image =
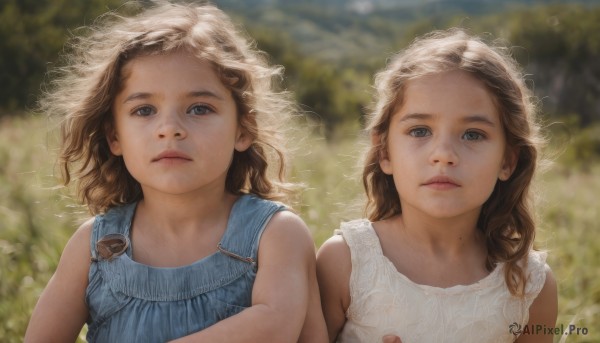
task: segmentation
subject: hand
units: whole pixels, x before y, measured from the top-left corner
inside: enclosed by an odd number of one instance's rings
[[[387,335],[383,337],[382,343],[402,343],[401,339],[397,336],[393,335]]]

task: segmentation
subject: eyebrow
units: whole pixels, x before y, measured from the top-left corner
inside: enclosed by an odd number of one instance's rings
[[[219,100],[223,100],[223,98],[215,93],[207,90],[201,90],[199,91],[194,91],[190,92],[185,96],[188,98],[211,97]],[[130,95],[124,99],[123,103],[125,103],[136,100],[142,100],[151,98],[153,95],[152,93],[142,92],[137,92],[139,93],[134,93]]]
[[[484,124],[491,127],[496,127],[496,124],[485,116],[476,114],[475,115],[471,115],[461,118],[461,121],[465,123],[479,123]],[[399,121],[402,122],[413,120],[430,120],[434,118],[434,115],[422,113],[411,113],[402,116]]]
[[[212,97],[221,100],[223,100],[223,97],[213,92],[206,90],[203,90],[199,91],[195,91],[188,93],[187,97],[189,98],[200,97]]]

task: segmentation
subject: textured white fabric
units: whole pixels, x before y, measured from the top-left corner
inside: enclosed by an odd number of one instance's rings
[[[527,324],[530,306],[544,285],[546,272],[546,253],[533,251],[529,254],[527,272],[528,277],[524,299],[511,295],[504,281],[503,265],[499,264],[489,275],[476,283],[443,288],[417,284],[398,272],[392,262],[383,255],[379,240],[370,222],[366,220],[356,220],[342,224],[340,232],[350,248],[352,268],[349,287],[351,302],[346,314],[347,320],[337,342],[350,343],[381,343],[383,335],[396,334],[406,343],[458,342],[462,343],[477,342],[513,342],[517,337],[509,332],[509,327],[513,322],[523,326]]]

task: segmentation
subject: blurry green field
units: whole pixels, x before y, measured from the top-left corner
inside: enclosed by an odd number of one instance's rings
[[[64,189],[55,189],[57,182],[53,175],[55,138],[50,126],[45,119],[30,117],[0,121],[0,342],[20,342],[36,300],[57,264],[62,248],[78,223],[85,217],[85,210],[75,205]],[[537,184],[541,201],[538,206],[540,217],[539,247],[549,251],[549,264],[553,269],[559,285],[559,316],[557,324],[566,327],[570,324],[587,329],[587,335],[556,336],[554,342],[600,342],[600,205],[597,200],[600,190],[600,164],[595,164],[584,171],[557,164]],[[315,136],[309,136],[298,144],[291,174],[293,180],[305,184],[297,209],[312,230],[317,245],[321,244],[342,221],[362,216],[361,200],[362,190],[356,167],[358,154],[356,136],[349,135],[336,142],[328,142]]]

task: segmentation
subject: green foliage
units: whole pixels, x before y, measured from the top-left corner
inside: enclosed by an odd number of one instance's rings
[[[511,17],[510,34],[508,38],[511,43],[525,48],[520,59],[534,75],[533,80],[540,95],[547,97],[546,110],[552,113],[575,113],[579,116],[581,126],[600,121],[600,50],[600,37],[594,32],[600,32],[600,7],[590,8],[579,6],[549,6],[551,7],[536,8],[517,13]]]
[[[0,123],[0,324],[0,342],[21,342],[29,317],[37,298],[55,269],[63,246],[75,227],[73,208],[66,207],[70,202],[62,198],[60,192],[54,188],[57,181],[51,176],[52,164],[46,145],[47,139],[45,122],[37,118],[15,118],[10,120],[5,118]]]
[[[430,17],[416,23],[408,30],[410,38],[427,32],[435,28],[440,29],[456,26],[466,27],[475,33],[487,32],[486,38],[491,39],[496,38],[502,40],[501,44],[510,46],[512,54],[523,67],[537,96],[542,100],[542,110],[550,116],[559,117],[569,113],[579,117],[578,123],[583,127],[600,121],[600,36],[594,33],[600,31],[600,7],[590,7],[574,4],[527,7],[468,19],[463,16],[447,17]]]
[[[543,111],[556,117],[568,112],[579,116],[581,127],[600,120],[600,35],[600,8],[592,1],[559,1],[560,5],[547,5],[556,1],[520,1],[507,0],[491,2],[453,1],[406,2],[377,1],[370,12],[358,13],[346,1],[262,1],[216,0],[215,2],[246,27],[258,41],[260,47],[272,55],[274,61],[287,67],[284,87],[296,93],[296,97],[310,116],[324,125],[322,129],[328,139],[359,126],[370,97],[369,91],[373,73],[384,65],[387,58],[410,42],[416,35],[450,26],[464,26],[476,33],[489,32],[491,37],[505,38],[509,45],[517,46],[513,52],[530,76],[537,95],[542,99]],[[5,0],[0,8],[0,97],[0,108],[6,109],[2,113],[19,113],[20,109],[34,105],[45,72],[56,60],[70,31],[81,25],[90,25],[97,15],[111,9],[117,9],[125,0],[47,0],[33,1]]]
[[[562,164],[567,165],[574,169],[578,169],[584,171],[589,171],[600,162],[600,124],[596,124],[588,127],[580,128],[578,124],[568,123],[554,125],[552,133],[556,141],[563,143],[559,146],[554,146],[554,149],[557,151],[559,160]]]
[[[361,91],[362,85],[368,83],[363,74],[359,75],[349,68],[337,67],[331,64],[325,64],[315,58],[304,56],[286,33],[274,33],[261,26],[256,27],[250,26],[251,35],[258,43],[258,47],[268,53],[274,63],[285,66],[285,79],[283,83],[283,87],[293,92],[304,113],[318,124],[327,139],[331,140],[338,130],[344,126],[352,128],[357,128],[370,94]]]
[[[545,7],[536,7],[529,9],[510,13],[510,22],[508,26],[511,32],[508,38],[512,43],[526,47],[530,51],[528,59],[542,63],[551,63],[557,60],[565,60],[576,69],[581,62],[600,56],[600,40],[591,33],[600,31],[600,8],[568,5],[554,5]]]
[[[0,9],[0,72],[1,85],[0,92],[0,108],[11,110],[19,110],[27,106],[32,106],[38,94],[43,77],[49,63],[56,61],[70,30],[74,29],[84,24],[88,24],[99,15],[122,4],[124,0],[3,0]]]
[[[387,58],[408,44],[417,36],[433,30],[456,26],[465,27],[489,40],[501,39],[501,44],[513,47],[512,52],[522,66],[540,102],[542,112],[553,117],[559,117],[565,113],[572,113],[579,117],[581,127],[600,121],[600,36],[592,33],[600,31],[600,7],[574,3],[558,5],[533,6],[530,2],[517,5],[510,1],[503,1],[499,7],[486,2],[478,5],[463,3],[432,2],[424,6],[411,5],[376,9],[368,15],[361,15],[329,6],[317,11],[309,4],[279,4],[272,7],[257,6],[246,8],[250,13],[240,13],[239,19],[246,22],[253,36],[257,36],[260,46],[273,55],[275,60],[287,67],[287,86],[297,93],[297,99],[322,120],[328,137],[346,123],[358,124],[360,116],[369,101],[368,91],[373,73],[384,65]],[[284,30],[274,32],[273,27],[283,27]],[[283,58],[279,57],[283,51],[288,51]],[[235,13],[236,6],[228,9]],[[270,40],[272,44],[261,45]]]
[[[585,172],[567,165],[556,165],[552,171],[543,177],[538,186],[540,199],[544,199],[540,206],[542,217],[537,239],[538,247],[548,251],[548,262],[552,269],[558,285],[559,295],[559,311],[557,326],[563,324],[566,328],[571,322],[578,327],[587,327],[589,335],[563,336],[567,342],[600,342],[600,333],[598,326],[600,319],[600,282],[598,278],[600,271],[600,241],[598,233],[600,229],[600,207],[597,200],[600,189],[600,180],[597,176],[600,172],[600,164],[595,163]]]

